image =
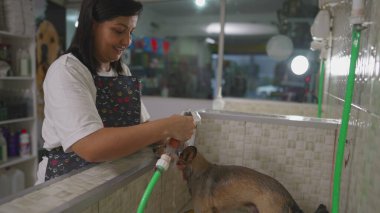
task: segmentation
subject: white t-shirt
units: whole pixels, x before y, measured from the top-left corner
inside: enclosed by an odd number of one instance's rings
[[[59,57],[49,68],[43,84],[45,107],[44,109],[45,117],[42,128],[42,136],[44,140],[43,148],[50,150],[57,147],[62,146],[65,152],[71,152],[71,147],[75,142],[100,129],[103,128],[103,124],[96,108],[96,89],[93,78],[89,70],[72,54],[66,54]],[[37,174],[38,179],[36,184],[44,182],[47,163],[48,160],[45,156],[40,163]],[[141,122],[146,122],[150,117],[143,103],[141,103]],[[117,76],[116,71],[112,70],[108,72],[97,72],[101,76]],[[125,75],[130,76],[131,74],[127,66],[123,65]]]

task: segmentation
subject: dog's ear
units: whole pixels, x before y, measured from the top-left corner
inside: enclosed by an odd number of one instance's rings
[[[190,163],[196,156],[197,152],[197,148],[194,146],[189,146],[185,148],[180,155],[180,159],[181,159],[187,163]]]

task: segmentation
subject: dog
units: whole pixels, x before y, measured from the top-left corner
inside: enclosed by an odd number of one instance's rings
[[[61,45],[60,38],[54,26],[49,20],[44,20],[39,23],[36,35],[36,61],[37,65],[36,76],[37,91],[38,103],[37,101],[38,106],[37,110],[38,116],[41,120],[43,117],[44,104],[43,97],[43,82],[45,78],[47,71],[49,67],[58,57],[61,49]]]
[[[240,166],[228,166],[211,164],[200,154],[194,146],[188,146],[183,150],[178,159],[177,166],[183,173],[183,178],[187,181],[187,185],[192,198],[195,213],[215,213],[224,212],[237,209],[244,209],[249,212],[256,213],[301,213],[303,212],[292,197],[291,195],[281,183],[269,176],[248,168]]]

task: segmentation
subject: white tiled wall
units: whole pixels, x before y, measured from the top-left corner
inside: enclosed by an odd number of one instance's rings
[[[166,173],[165,171],[156,184],[148,201],[144,212],[149,213],[175,213],[180,211],[186,204],[190,202],[190,196],[184,181],[181,175],[173,165]],[[136,212],[143,194],[153,174],[153,170],[147,173],[133,181],[127,185],[111,193],[101,200],[89,206],[83,213],[132,213]]]
[[[249,113],[262,114],[266,114],[289,115],[295,115],[311,117],[317,117],[317,104],[298,103],[277,101],[255,100],[244,99],[238,98],[223,98],[225,105],[223,109],[229,111]]]
[[[378,20],[380,19],[380,1],[376,0],[366,0],[365,5],[366,21],[371,23],[368,28],[362,31],[359,57],[356,71],[355,86],[348,138],[350,143],[346,145],[345,156],[347,163],[343,170],[342,176],[340,208],[341,212],[378,212],[380,207],[380,126],[380,25]],[[333,33],[332,56],[327,66],[326,73],[326,79],[329,83],[325,91],[327,94],[325,98],[326,102],[324,106],[325,116],[330,117],[340,118],[343,105],[348,73],[348,66],[343,64],[348,64],[350,58],[351,48],[351,33],[352,29],[349,20],[352,0],[349,0],[345,3],[339,4],[333,8],[334,21],[333,28]]]

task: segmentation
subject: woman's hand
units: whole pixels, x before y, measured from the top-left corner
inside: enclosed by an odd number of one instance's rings
[[[164,154],[166,146],[166,142],[163,140],[158,142],[157,142],[153,144],[149,145],[149,147],[151,147],[154,154],[156,158],[160,158],[161,155]]]
[[[194,132],[194,130],[196,126],[192,116],[174,115],[170,116],[171,123],[171,127],[169,130],[169,137],[175,139],[179,141],[186,141],[191,138]]]

